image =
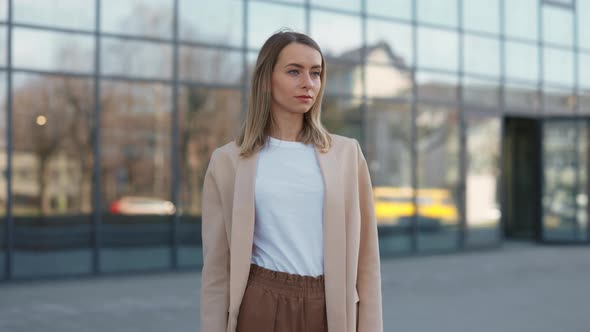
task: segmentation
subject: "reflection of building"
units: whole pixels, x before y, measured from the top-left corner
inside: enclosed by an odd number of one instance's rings
[[[56,156],[49,161],[44,177],[45,184],[42,183],[38,159],[32,152],[13,153],[13,192],[13,201],[15,213],[23,213],[37,215],[42,213],[47,214],[60,214],[67,213],[71,210],[71,206],[78,206],[80,197],[78,187],[80,180],[80,174],[75,160],[63,154]],[[3,151],[0,155],[0,169],[6,170],[6,155]],[[0,202],[6,202],[6,191],[0,191]],[[0,180],[0,185],[6,185],[4,175]],[[45,186],[45,195],[41,194],[41,186]]]

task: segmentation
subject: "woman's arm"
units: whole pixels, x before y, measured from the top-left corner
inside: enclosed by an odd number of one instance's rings
[[[220,192],[215,177],[215,151],[212,156],[205,176],[202,199],[202,234],[203,256],[204,260],[202,272],[201,303],[200,307],[201,315],[201,331],[212,332],[225,332],[227,328],[229,301],[229,247],[223,214]]]
[[[358,331],[367,332],[383,332],[382,309],[381,278],[377,225],[374,209],[374,204],[371,180],[366,161],[358,142],[356,142],[358,153],[358,172],[359,194],[361,221],[357,287],[359,295],[358,326]]]

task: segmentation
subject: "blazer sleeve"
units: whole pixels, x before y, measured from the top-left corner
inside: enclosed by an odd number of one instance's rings
[[[227,328],[229,301],[229,281],[230,263],[228,239],[224,219],[220,192],[215,175],[216,160],[214,151],[205,176],[202,197],[202,237],[203,259],[200,313],[201,331],[208,332],[226,332]]]
[[[361,219],[360,234],[360,240],[357,283],[357,288],[359,296],[358,321],[358,332],[382,332],[383,330],[380,256],[379,251],[377,225],[374,208],[373,191],[369,172],[366,161],[358,142],[356,142],[358,153],[358,169],[359,199]]]

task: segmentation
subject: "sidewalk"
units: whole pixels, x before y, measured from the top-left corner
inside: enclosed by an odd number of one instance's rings
[[[409,257],[382,261],[385,331],[421,332],[432,331],[467,332],[529,332],[590,332],[590,247],[561,247],[506,244],[502,249],[489,251],[425,257]],[[199,295],[200,273],[182,272],[139,276],[122,276],[63,281],[25,283],[0,285],[0,332],[150,332],[171,331],[180,332],[199,331]]]

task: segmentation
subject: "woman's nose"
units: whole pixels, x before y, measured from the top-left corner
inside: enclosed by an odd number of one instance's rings
[[[304,74],[302,78],[302,87],[309,88],[311,88],[312,87],[314,83],[312,78],[310,74]]]

